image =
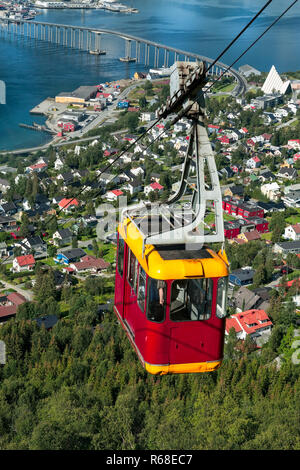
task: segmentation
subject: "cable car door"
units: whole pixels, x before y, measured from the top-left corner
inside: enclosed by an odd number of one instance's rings
[[[124,319],[124,294],[125,288],[126,266],[126,252],[127,246],[122,238],[119,234],[118,245],[118,250],[117,267],[115,281],[115,308],[120,316]]]
[[[137,305],[137,277],[138,265],[137,260],[135,256],[128,247],[128,258],[127,274],[125,284],[125,308],[124,317],[134,340],[135,332],[135,324]]]

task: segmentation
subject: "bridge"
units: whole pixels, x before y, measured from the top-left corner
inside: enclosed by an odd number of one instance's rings
[[[0,17],[0,36],[21,36],[26,38],[50,42],[61,46],[73,48],[88,53],[97,54],[106,53],[101,49],[102,37],[108,35],[119,38],[124,41],[125,47],[125,56],[119,58],[124,62],[134,62],[144,64],[147,66],[156,68],[163,67],[167,67],[178,60],[193,61],[204,61],[209,65],[213,63],[213,59],[198,54],[185,51],[125,33],[107,29],[98,29],[80,26],[23,20],[17,20]],[[235,69],[231,69],[228,73],[232,75],[237,83],[235,94],[245,94],[247,83],[244,77]],[[209,73],[214,76],[220,76],[228,66],[221,62],[217,62],[211,69]]]

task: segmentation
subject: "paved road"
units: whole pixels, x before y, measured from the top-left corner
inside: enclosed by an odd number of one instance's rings
[[[28,301],[32,301],[33,299],[33,292],[29,290],[25,290],[18,286],[14,284],[9,283],[5,281],[1,280],[1,284],[4,285],[4,288],[9,289],[13,289],[17,292],[25,297]]]
[[[294,117],[294,118],[285,123],[281,124],[277,126],[276,127],[275,129],[277,130],[281,128],[287,127],[293,123],[293,122],[297,121],[298,117]]]

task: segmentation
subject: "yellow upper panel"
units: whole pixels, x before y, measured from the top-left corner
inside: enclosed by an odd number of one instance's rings
[[[207,278],[228,276],[228,260],[225,252],[216,254],[213,250],[207,249],[212,258],[186,259],[180,259],[166,260],[161,257],[159,253],[153,245],[145,245],[144,257],[142,253],[143,247],[143,242],[141,234],[135,226],[127,218],[123,223],[119,224],[118,231],[138,260],[140,264],[149,276],[155,279],[165,280],[174,279],[181,279],[195,277],[209,277]]]

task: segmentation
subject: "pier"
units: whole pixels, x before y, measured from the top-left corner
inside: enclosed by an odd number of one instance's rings
[[[19,125],[20,127],[32,130],[44,132],[54,135],[57,133],[48,128],[44,125],[40,125],[34,122],[33,123],[32,125],[21,123],[19,123]]]
[[[8,36],[12,38],[22,37],[39,41],[44,41],[90,54],[99,55],[110,54],[109,50],[101,49],[102,39],[108,35],[124,42],[125,56],[120,55],[119,58],[122,62],[131,63],[132,62],[155,68],[163,67],[167,68],[178,60],[197,62],[202,61],[206,62],[208,66],[213,62],[213,59],[197,54],[185,51],[151,41],[125,33],[107,29],[97,29],[80,26],[21,20],[16,20],[0,17],[0,36]],[[247,83],[237,70],[231,69],[228,73],[233,76],[238,85],[236,94],[245,94]],[[227,67],[227,65],[221,62],[217,62],[211,69],[209,74],[215,76],[220,76]]]

